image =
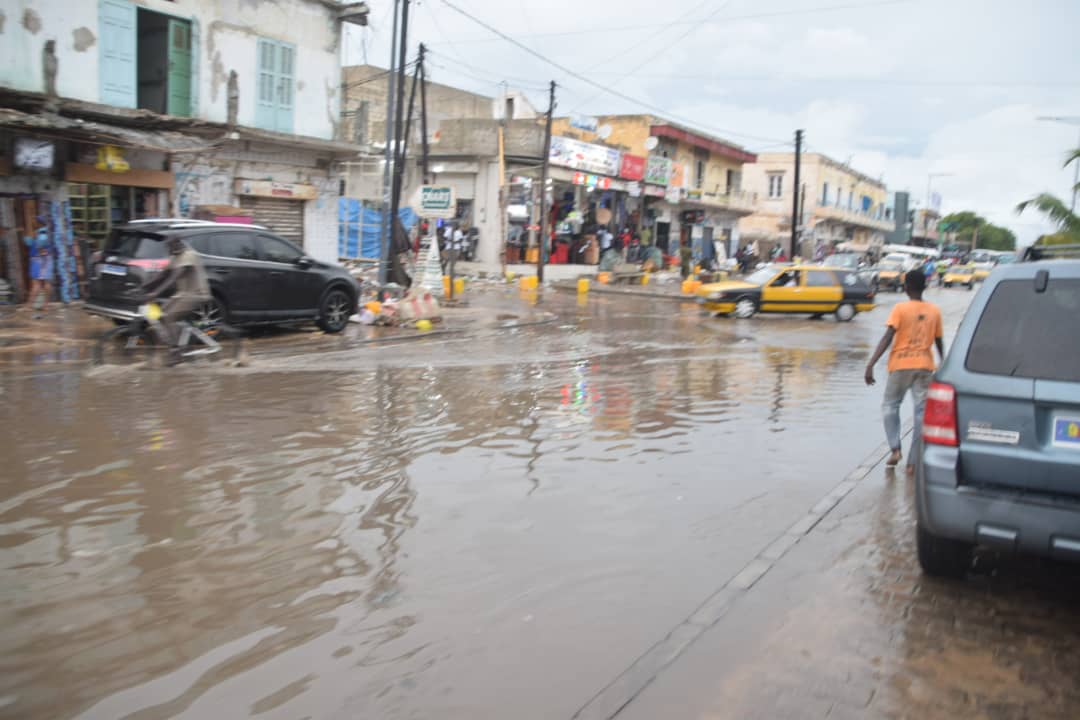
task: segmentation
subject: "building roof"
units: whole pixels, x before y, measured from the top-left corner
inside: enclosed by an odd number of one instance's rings
[[[816,159],[823,163],[841,170],[857,178],[861,181],[885,189],[887,185],[882,181],[860,172],[848,165],[821,153],[802,153],[803,162],[809,159]],[[760,153],[758,157],[763,162],[775,161],[794,162],[794,152],[769,153]]]
[[[672,138],[743,163],[751,163],[756,162],[757,156],[736,145],[669,122],[665,122],[652,124],[650,132],[652,136]]]
[[[49,98],[43,94],[0,88],[0,127],[81,139],[90,143],[105,143],[170,153],[199,152],[233,141],[263,142],[336,155],[354,156],[360,152],[359,146],[340,141],[270,131],[244,126],[230,127],[226,124],[192,118],[164,115],[147,110],[126,108],[66,98]]]

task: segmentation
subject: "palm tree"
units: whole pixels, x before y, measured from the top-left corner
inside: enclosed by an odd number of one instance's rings
[[[1064,202],[1055,196],[1048,193],[1042,193],[1035,197],[1020,203],[1016,206],[1016,212],[1021,213],[1030,207],[1039,211],[1058,227],[1058,232],[1040,239],[1039,244],[1051,244],[1080,243],[1080,217]],[[1074,162],[1080,163],[1080,147],[1071,151],[1068,155],[1064,166],[1067,167]],[[1080,184],[1076,185],[1073,192],[1080,192]]]

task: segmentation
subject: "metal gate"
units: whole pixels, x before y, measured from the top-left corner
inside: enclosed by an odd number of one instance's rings
[[[298,200],[252,196],[240,196],[240,206],[251,211],[254,223],[265,226],[274,233],[303,247],[303,213],[304,201]]]

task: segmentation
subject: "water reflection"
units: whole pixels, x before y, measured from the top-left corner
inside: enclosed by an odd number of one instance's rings
[[[141,710],[148,716],[195,715],[228,687],[248,701],[239,710],[284,708],[301,715],[345,703],[386,712],[418,683],[469,659],[460,648],[488,642],[481,633],[487,622],[521,622],[515,604],[542,594],[573,627],[584,603],[604,607],[624,596],[642,561],[664,543],[651,528],[689,527],[702,538],[719,508],[738,503],[746,492],[734,471],[713,482],[713,467],[764,466],[773,443],[753,432],[756,427],[810,427],[791,446],[799,454],[816,440],[812,427],[850,399],[855,356],[841,351],[751,342],[742,324],[703,328],[695,310],[593,300],[578,323],[576,300],[567,300],[568,325],[530,328],[438,346],[469,359],[455,363],[405,361],[428,349],[378,351],[376,366],[350,366],[356,352],[311,359],[342,363],[339,371],[277,368],[272,372],[125,372],[95,376],[72,372],[0,376],[6,400],[0,418],[12,431],[2,442],[11,470],[0,493],[0,611],[6,629],[0,640],[0,696],[17,717],[114,716]],[[691,487],[700,482],[709,517],[657,515],[676,494],[664,473]],[[573,522],[541,514],[552,503]],[[549,588],[568,589],[572,603]]]

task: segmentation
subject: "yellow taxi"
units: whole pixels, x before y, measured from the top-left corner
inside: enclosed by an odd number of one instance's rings
[[[858,313],[872,310],[874,306],[874,290],[849,269],[812,265],[767,265],[743,279],[701,285],[697,292],[697,301],[707,311],[743,319],[751,317],[757,313],[803,313],[818,316],[833,312],[839,321],[848,322]]]
[[[969,290],[973,290],[976,279],[976,269],[970,266],[964,266],[954,265],[949,268],[942,277],[942,282],[945,287],[951,287],[954,285],[962,285]]]
[[[975,281],[981,282],[988,278],[994,268],[994,264],[990,262],[984,262],[980,263],[976,263],[972,266],[974,278]]]

